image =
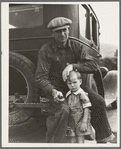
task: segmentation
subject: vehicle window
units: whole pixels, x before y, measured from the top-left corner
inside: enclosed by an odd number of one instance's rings
[[[98,28],[97,30],[98,25],[97,27],[97,22],[93,15],[92,16],[92,39],[97,46],[97,32]]]
[[[32,27],[41,26],[43,23],[43,5],[41,4],[34,4],[30,5],[26,4],[10,4],[9,7],[9,28],[28,28]]]
[[[80,6],[79,18],[80,20],[80,27],[79,25],[80,29],[80,34],[84,37],[90,39],[90,35],[89,31],[90,33],[89,26],[89,10],[85,8],[81,5]]]
[[[80,4],[80,34],[84,37],[86,37],[86,9],[82,6]]]

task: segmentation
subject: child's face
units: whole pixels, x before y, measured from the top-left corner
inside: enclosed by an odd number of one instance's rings
[[[74,74],[70,76],[70,79],[67,79],[67,84],[69,89],[73,92],[77,91],[79,89],[82,82],[82,80],[77,78],[77,76],[78,75]]]

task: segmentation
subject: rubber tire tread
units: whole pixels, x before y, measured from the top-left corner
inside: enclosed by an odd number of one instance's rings
[[[29,92],[26,102],[28,103],[35,102],[32,100],[36,100],[32,97],[34,97],[34,85],[33,87],[34,80],[34,76],[36,69],[35,65],[27,58],[24,56],[20,54],[12,52],[10,52],[9,55],[9,65],[16,68],[22,72],[27,81],[29,88]],[[32,115],[33,113],[33,109],[22,108],[21,107],[18,111],[9,113],[9,125],[14,125],[22,123],[29,119]]]

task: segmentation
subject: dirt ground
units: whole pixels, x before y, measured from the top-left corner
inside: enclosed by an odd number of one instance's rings
[[[35,119],[31,118],[31,119],[22,124],[21,124],[14,126],[10,126],[9,129],[9,142],[11,143],[15,142],[14,143],[18,142],[25,143],[45,143],[45,140],[46,128],[41,126]],[[116,138],[115,138],[113,143],[117,143],[117,131],[118,131],[117,124],[117,109],[111,109],[113,108],[109,106],[107,109],[107,113],[110,125],[111,125],[112,130],[114,133],[116,137]],[[91,143],[96,143],[95,141],[91,141]],[[88,141],[84,142],[87,143],[88,143]]]

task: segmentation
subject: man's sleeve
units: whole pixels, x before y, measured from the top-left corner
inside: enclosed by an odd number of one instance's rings
[[[48,55],[44,49],[44,45],[40,50],[38,54],[38,60],[36,72],[35,77],[35,82],[38,88],[46,95],[51,95],[52,93],[52,89],[54,89],[54,87],[51,83],[49,79],[50,63],[48,56]]]
[[[97,62],[96,58],[93,57],[86,52],[86,50],[84,50],[82,45],[80,45],[80,47],[79,45],[77,49],[79,49],[75,51],[77,56],[78,62],[77,64],[73,64],[74,71],[76,68],[79,72],[86,73],[94,73],[98,68],[99,70],[98,60]]]

